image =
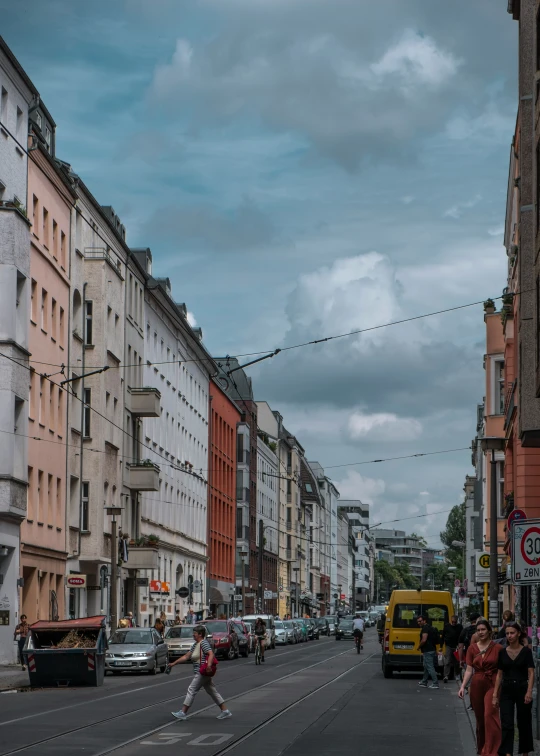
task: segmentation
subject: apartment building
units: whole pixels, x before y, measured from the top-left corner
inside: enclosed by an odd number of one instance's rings
[[[71,213],[76,197],[70,181],[55,161],[54,148],[55,123],[41,101],[32,108],[29,128],[28,190],[28,212],[31,223],[30,252],[30,268],[31,280],[29,344],[34,370],[30,375],[28,427],[28,505],[27,518],[21,528],[22,609],[31,623],[39,619],[45,620],[63,618],[65,613],[65,582],[68,535],[66,531],[66,498],[68,493],[66,462],[66,445],[68,441],[68,389],[60,384],[67,375],[59,366],[69,365],[70,257]]]
[[[145,347],[144,386],[156,387],[161,409],[159,418],[143,417],[141,436],[145,458],[141,465],[153,480],[142,490],[140,535],[139,544],[130,550],[130,560],[136,553],[141,555],[139,577],[147,579],[147,585],[139,587],[138,610],[141,625],[150,626],[162,611],[172,620],[177,612],[184,616],[190,608],[200,617],[208,600],[208,494],[210,375],[218,369],[202,343],[202,331],[189,326],[185,304],[175,302],[169,279],[152,278],[152,255],[149,249],[132,250],[148,276],[145,289]],[[154,551],[157,565],[143,570],[148,548]],[[177,597],[176,590],[187,586],[191,593],[187,599]]]
[[[333,595],[337,593],[337,546],[336,535],[332,535],[333,508],[337,518],[337,501],[339,497],[339,493],[333,483],[325,474],[323,467],[317,462],[308,462],[309,466],[317,480],[321,505],[320,504],[319,526],[317,530],[320,565],[320,592],[317,597],[321,615],[330,614],[336,600]]]
[[[0,663],[13,663],[16,658],[16,648],[13,642],[13,633],[21,611],[20,598],[20,527],[27,514],[28,451],[27,430],[29,386],[29,327],[28,314],[30,307],[30,223],[25,206],[27,202],[27,131],[29,110],[39,94],[4,41],[0,36],[0,237],[2,241],[0,248],[0,446],[0,571],[4,578],[0,591]]]
[[[394,555],[394,564],[404,563],[408,564],[411,574],[421,581],[423,570],[423,549],[422,544],[417,536],[413,535],[407,535],[405,531],[382,529],[375,529],[371,532],[375,540],[375,546],[376,550],[391,550]]]
[[[263,612],[276,615],[278,606],[278,566],[279,522],[278,518],[279,500],[279,464],[277,454],[277,439],[271,439],[264,431],[259,431],[257,442],[257,532],[256,536],[257,550],[261,549],[259,522],[263,521]]]
[[[210,384],[210,462],[207,477],[209,489],[208,532],[209,561],[208,565],[209,585],[209,601],[210,611],[216,616],[234,614],[234,596],[236,592],[236,529],[237,517],[236,494],[237,462],[237,428],[240,422],[241,413],[238,407],[219,386],[217,381],[212,380]]]

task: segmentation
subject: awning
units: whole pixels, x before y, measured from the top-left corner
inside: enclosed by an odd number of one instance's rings
[[[230,604],[230,596],[224,596],[222,592],[216,587],[210,586],[209,597],[209,603],[218,604]]]

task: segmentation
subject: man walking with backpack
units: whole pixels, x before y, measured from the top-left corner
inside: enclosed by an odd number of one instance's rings
[[[428,681],[430,677],[432,681],[428,688],[433,689],[439,689],[438,679],[435,667],[436,646],[440,644],[440,640],[438,630],[429,624],[425,616],[421,615],[417,618],[417,622],[420,628],[420,636],[419,649],[423,655],[423,661],[424,673],[422,681],[419,683],[419,687],[428,687]]]
[[[450,622],[445,625],[442,636],[442,642],[445,646],[444,676],[443,681],[447,683],[452,669],[454,669],[456,677],[459,669],[459,665],[454,655],[457,649],[459,643],[459,639],[463,630],[462,626],[458,621],[458,617],[455,615],[451,617]]]

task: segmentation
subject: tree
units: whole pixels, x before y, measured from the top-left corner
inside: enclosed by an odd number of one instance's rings
[[[425,569],[424,576],[424,587],[428,589],[432,587],[437,590],[452,590],[454,575],[448,571],[448,564],[435,563],[430,565]]]
[[[424,548],[425,548],[429,545],[428,544],[426,540],[423,536],[420,536],[413,532],[410,536],[407,537],[412,538],[414,538],[418,540],[420,546]]]
[[[458,574],[463,575],[464,557],[464,548],[452,546],[454,541],[465,542],[466,536],[465,502],[464,502],[453,507],[448,516],[445,529],[440,534],[441,541],[446,548],[445,553],[448,563],[458,568]]]

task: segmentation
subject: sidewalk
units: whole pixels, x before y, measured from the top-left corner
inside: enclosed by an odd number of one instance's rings
[[[29,679],[27,671],[23,672],[20,665],[0,666],[0,692],[3,691],[29,686]]]

